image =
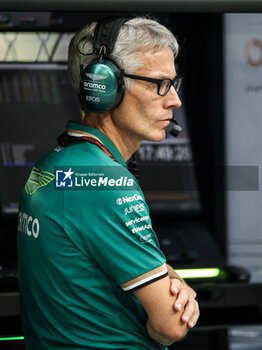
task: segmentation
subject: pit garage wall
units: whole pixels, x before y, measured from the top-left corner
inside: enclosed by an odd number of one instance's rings
[[[251,282],[262,282],[262,191],[261,187],[262,161],[262,14],[224,14],[224,77],[225,87],[224,91],[225,107],[225,125],[226,133],[225,138],[227,186],[226,190],[227,220],[227,230],[228,236],[227,241],[228,263],[247,267],[252,274]]]

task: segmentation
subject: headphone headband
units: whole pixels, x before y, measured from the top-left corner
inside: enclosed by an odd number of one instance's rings
[[[95,29],[93,43],[93,52],[98,55],[101,54],[102,49],[105,49],[103,53],[108,55],[112,54],[114,47],[119,31],[121,27],[128,19],[123,17],[119,18],[115,17],[109,17],[111,18],[106,18],[101,21],[99,21]]]

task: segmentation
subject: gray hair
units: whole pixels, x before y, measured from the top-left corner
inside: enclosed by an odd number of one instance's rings
[[[126,73],[132,74],[143,65],[143,61],[138,53],[140,50],[159,50],[164,47],[170,47],[176,58],[179,48],[175,37],[170,30],[156,21],[151,19],[140,17],[136,17],[125,22],[121,27],[113,50],[114,60],[120,68],[124,69]],[[68,68],[75,91],[79,94],[80,68],[80,64],[87,65],[90,61],[94,60],[94,56],[84,56],[79,53],[79,51],[85,54],[92,53],[93,51],[93,42],[94,32],[97,22],[92,22],[92,23],[83,28],[80,32],[76,33],[72,39],[69,46],[68,61]],[[126,87],[130,89],[130,78],[129,81],[125,81]]]

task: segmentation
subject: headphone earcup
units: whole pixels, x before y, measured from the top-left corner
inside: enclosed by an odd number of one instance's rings
[[[110,110],[118,106],[121,102],[124,95],[125,87],[122,72],[114,62],[108,59],[97,59],[89,64],[81,71],[80,80],[80,97],[81,103],[85,110],[97,113],[102,113]]]

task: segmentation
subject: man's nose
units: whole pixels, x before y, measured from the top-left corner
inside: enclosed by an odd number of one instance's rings
[[[166,108],[170,107],[174,108],[178,108],[181,107],[182,104],[180,98],[178,94],[173,86],[172,85],[166,96],[165,107]]]

